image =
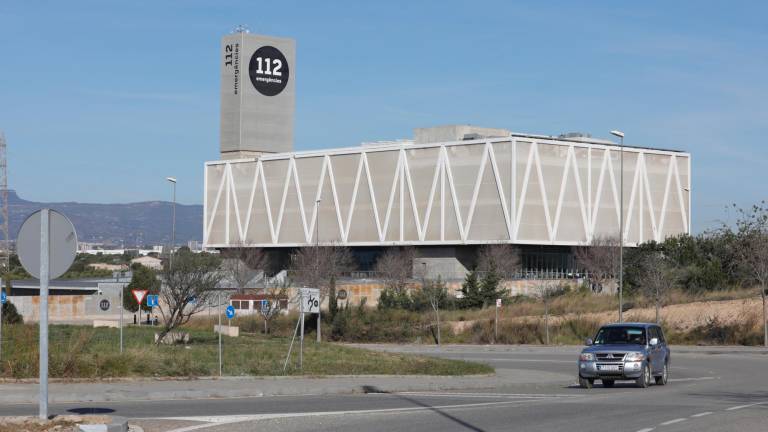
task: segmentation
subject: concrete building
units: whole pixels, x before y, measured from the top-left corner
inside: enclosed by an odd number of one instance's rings
[[[494,129],[489,137],[486,129],[455,127],[416,130],[416,142],[263,155],[259,158],[208,162],[205,166],[204,245],[212,249],[243,245],[268,248],[292,248],[316,243],[333,243],[362,248],[414,245],[445,271],[458,270],[465,246],[502,242],[538,247],[542,252],[561,251],[566,255],[572,246],[588,244],[596,236],[617,236],[619,223],[620,148],[613,142],[582,137],[551,137],[512,133]],[[690,232],[690,155],[684,152],[643,147],[624,147],[624,185],[625,243],[630,246],[650,240],[662,241],[667,236]]]
[[[245,246],[281,251],[318,243],[351,246],[365,268],[387,247],[415,245],[430,274],[462,274],[471,263],[478,245],[502,242],[521,246],[523,265],[530,268],[573,269],[572,247],[589,244],[596,236],[618,237],[620,208],[625,209],[624,240],[628,246],[690,232],[690,155],[683,151],[631,146],[620,147],[614,142],[579,134],[548,136],[517,133],[504,129],[459,125],[415,129],[413,139],[371,143],[355,147],[295,152],[292,144],[295,44],[290,40],[238,33],[222,40],[222,66],[221,160],[205,163],[204,216],[204,247],[215,249]],[[278,82],[261,66],[267,51],[291,72]],[[623,203],[619,188],[623,177]]]

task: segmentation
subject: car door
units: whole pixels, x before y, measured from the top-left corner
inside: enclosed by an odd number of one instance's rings
[[[657,329],[654,325],[648,328],[648,337],[649,349],[648,347],[649,362],[653,373],[658,373],[661,369],[659,365],[659,357],[660,341],[654,346],[650,345],[650,340],[654,338],[659,339],[659,335]]]

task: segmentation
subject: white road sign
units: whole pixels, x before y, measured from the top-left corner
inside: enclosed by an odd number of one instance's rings
[[[299,290],[300,310],[305,313],[320,313],[320,294],[319,289],[313,288],[300,288]]]
[[[496,307],[501,307],[502,305],[502,299],[496,299]]]
[[[53,210],[49,210],[48,235],[49,258],[48,269],[48,279],[54,279],[65,273],[73,262],[76,255],[77,245],[77,237],[74,226],[67,217]],[[17,248],[19,259],[24,269],[36,279],[40,279],[41,261],[41,217],[42,211],[40,210],[29,216],[24,222],[19,231],[17,238]]]

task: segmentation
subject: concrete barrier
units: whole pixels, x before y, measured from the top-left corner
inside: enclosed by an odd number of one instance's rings
[[[238,337],[239,335],[239,327],[235,326],[228,326],[224,325],[220,326],[218,325],[214,325],[214,331],[215,333],[219,333],[219,332],[223,335],[231,337]]]
[[[111,328],[119,328],[119,321],[107,320],[94,320],[93,323],[93,327],[96,328],[102,327]]]

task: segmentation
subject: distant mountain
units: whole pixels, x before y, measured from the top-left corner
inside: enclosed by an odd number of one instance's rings
[[[11,238],[15,239],[21,225],[28,215],[44,207],[55,209],[70,218],[75,226],[79,241],[105,243],[132,247],[138,245],[166,244],[170,242],[172,227],[172,203],[165,201],[153,201],[123,204],[97,204],[72,202],[52,203],[43,203],[24,200],[13,190],[9,190],[9,233]],[[203,205],[184,205],[176,204],[176,244],[185,244],[189,240],[202,240]]]

